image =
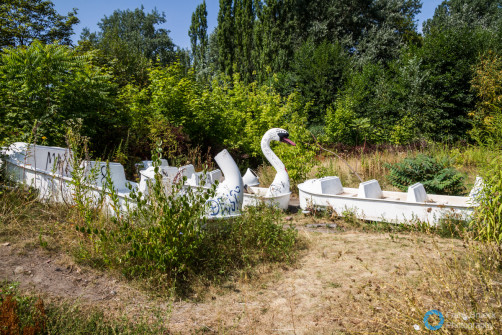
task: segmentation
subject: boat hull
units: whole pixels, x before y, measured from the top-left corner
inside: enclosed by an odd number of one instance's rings
[[[469,220],[472,215],[474,209],[470,202],[472,198],[464,197],[433,195],[428,195],[430,201],[426,202],[409,202],[405,200],[407,195],[405,192],[382,192],[382,198],[362,198],[358,197],[358,189],[350,188],[343,188],[343,193],[339,194],[322,194],[308,190],[305,184],[299,184],[299,189],[300,207],[304,210],[310,210],[316,207],[329,208],[334,211],[335,215],[342,216],[350,214],[355,216],[360,219],[374,221],[380,221],[392,223],[409,223],[424,222],[434,226],[442,220],[447,219]]]
[[[250,188],[254,193],[244,193],[243,208],[250,206],[258,206],[262,204],[265,204],[269,206],[273,206],[278,208],[284,210],[288,209],[291,192],[285,193],[278,196],[268,197],[264,196],[269,188],[251,187]]]
[[[84,177],[80,180],[72,178],[76,172],[71,165],[70,152],[64,148],[41,146],[30,146],[25,143],[19,142],[1,150],[6,156],[1,163],[5,165],[7,175],[12,181],[38,190],[37,195],[40,200],[75,205],[78,199],[94,207],[102,206],[111,215],[124,215],[136,207],[136,203],[131,196],[131,191],[138,190],[139,184],[126,180],[123,166],[118,163],[109,163],[94,161],[82,161],[82,165]],[[209,218],[231,218],[241,215],[241,211],[243,199],[243,191],[242,179],[238,168],[228,151],[224,150],[215,157],[216,163],[221,167],[226,180],[218,185],[215,197],[207,200],[207,211],[205,215]],[[112,202],[110,187],[113,187],[116,196]],[[148,185],[145,181],[143,190],[139,190],[146,194],[148,190]]]

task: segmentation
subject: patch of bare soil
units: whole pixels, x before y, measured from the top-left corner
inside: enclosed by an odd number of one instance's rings
[[[61,299],[74,299],[83,304],[101,307],[106,314],[136,316],[154,312],[163,316],[173,333],[191,333],[199,331],[220,333],[271,334],[322,334],[343,333],[353,325],[372,318],[374,311],[370,311],[362,296],[364,286],[379,284],[384,288],[387,283],[391,285],[404,278],[407,282],[420,281],[422,276],[416,262],[429,262],[436,257],[431,248],[432,238],[418,234],[390,234],[355,232],[342,232],[327,234],[305,230],[300,233],[308,240],[310,247],[293,268],[262,267],[259,278],[238,278],[224,286],[209,287],[199,301],[173,301],[168,298],[152,298],[126,281],[89,269],[82,269],[75,265],[68,256],[51,254],[39,249],[23,253],[15,246],[0,245],[0,279],[20,282],[21,288],[50,297]],[[461,244],[458,240],[438,239],[439,247],[446,252],[459,249]]]
[[[85,301],[93,302],[109,300],[115,293],[117,289],[116,280],[112,280],[106,276],[95,271],[86,270],[84,271],[78,266],[68,261],[68,257],[61,255],[57,255],[38,249],[27,252],[14,246],[4,244],[0,248],[0,278],[21,283],[19,288],[26,289],[33,289],[49,295],[59,296],[72,299],[80,298]]]

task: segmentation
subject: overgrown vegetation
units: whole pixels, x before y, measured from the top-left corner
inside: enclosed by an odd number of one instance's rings
[[[406,158],[402,161],[388,166],[390,172],[387,177],[392,185],[403,191],[407,191],[409,186],[419,182],[423,184],[426,191],[432,194],[437,194],[460,195],[465,193],[464,176],[451,167],[451,163],[448,158],[438,159],[439,158],[423,155],[419,155],[412,158]]]
[[[472,223],[475,238],[486,242],[501,244],[502,240],[502,165],[499,159],[494,159],[484,170],[482,174],[483,178],[483,184],[477,195],[476,200],[480,205],[476,208],[475,217]]]
[[[183,177],[169,181],[164,180],[159,170],[161,149],[159,147],[153,161],[156,171],[155,179],[148,181],[150,186],[147,194],[132,190],[127,212],[122,211],[112,188],[107,188],[106,192],[115,210],[114,216],[108,219],[100,216],[84,219],[75,228],[90,239],[92,247],[86,251],[96,261],[121,270],[128,278],[145,278],[151,285],[168,287],[175,286],[183,290],[190,289],[190,282],[196,278],[203,280],[224,279],[238,270],[252,271],[253,266],[265,262],[269,263],[278,262],[293,263],[300,245],[296,231],[291,228],[283,229],[281,222],[282,215],[277,209],[269,208],[251,209],[242,216],[231,220],[207,220],[206,215],[206,201],[214,195],[216,184],[211,188],[187,188],[183,186],[184,181]],[[88,204],[77,205],[80,209]]]
[[[258,141],[269,127],[287,128],[300,147],[279,149],[293,178],[299,180],[305,173],[295,167],[298,158],[309,157],[296,166],[303,166],[310,161],[312,140],[305,130],[310,129],[323,145],[346,144],[408,144],[422,141],[498,143],[500,104],[500,10],[499,2],[478,4],[463,0],[445,0],[424,27],[423,34],[417,32],[414,19],[421,6],[420,2],[371,1],[367,5],[348,1],[221,1],[217,32],[207,32],[207,12],[203,2],[192,16],[191,30],[193,67],[187,50],[176,51],[167,31],[157,26],[165,21],[164,13],[155,10],[147,14],[143,8],[132,10],[118,10],[101,21],[97,32],[85,31],[77,47],[48,43],[55,39],[19,27],[0,31],[4,40],[14,42],[21,31],[26,35],[21,42],[6,43],[2,50],[0,65],[0,142],[4,144],[29,138],[33,123],[37,120],[37,138],[45,137],[44,144],[59,145],[64,143],[62,120],[81,118],[83,135],[90,137],[90,151],[97,156],[121,160],[126,167],[146,158],[160,136],[166,141],[164,155],[171,159],[173,148],[201,147],[202,152],[228,147],[236,157],[253,157],[252,165],[261,164],[262,157]],[[42,27],[64,35],[66,45],[76,13],[51,22],[46,8],[53,8],[48,0],[41,8],[31,6],[31,0],[13,6],[25,14],[39,15]],[[21,19],[14,12],[6,11],[4,17],[9,22]],[[358,20],[345,16],[348,12],[357,13]]]
[[[406,190],[412,183],[421,182],[429,193],[464,195],[480,171],[484,181],[472,221],[465,223],[452,216],[433,228],[418,221],[409,226],[361,222],[349,211],[338,224],[344,228],[390,234],[391,241],[398,240],[397,232],[415,234],[417,246],[423,237],[453,237],[466,243],[462,255],[445,254],[436,245],[428,251],[440,255],[430,263],[417,263],[417,269],[427,280],[418,282],[376,283],[369,281],[360,289],[371,323],[359,320],[345,326],[351,331],[410,333],[423,317],[423,312],[436,306],[451,313],[500,313],[500,245],[502,241],[502,166],[499,162],[502,139],[502,1],[443,0],[419,34],[415,21],[421,1],[290,0],[286,1],[219,0],[218,25],[212,35],[207,31],[206,2],[197,7],[190,26],[192,50],[177,50],[166,29],[157,26],[167,21],[163,12],[146,13],[143,7],[132,10],[118,10],[100,22],[98,32],[84,31],[77,46],[71,46],[73,26],[78,22],[76,10],[65,16],[57,14],[50,0],[6,0],[0,6],[0,147],[18,141],[47,145],[70,146],[74,151],[74,207],[37,202],[35,191],[14,189],[4,183],[0,166],[0,241],[23,241],[22,249],[71,253],[79,262],[125,274],[161,291],[176,286],[181,294],[188,294],[196,283],[223,282],[237,274],[252,275],[259,264],[293,264],[303,243],[294,229],[283,225],[282,214],[269,208],[249,209],[241,218],[215,223],[204,218],[204,203],[213,191],[184,190],[180,182],[167,185],[157,176],[147,196],[133,191],[128,216],[121,211],[109,174],[99,198],[86,197],[86,184],[95,177],[81,164],[87,144],[90,156],[123,163],[131,180],[135,177],[134,164],[143,159],[165,157],[178,166],[188,161],[202,167],[216,150],[227,147],[242,165],[255,167],[263,162],[259,139],[273,126],[287,129],[298,146],[274,148],[287,167],[293,186],[309,177],[339,175],[344,186],[355,187],[362,179],[378,178],[384,188]],[[78,312],[70,319],[67,305],[42,304],[16,293],[10,284],[1,284],[2,327],[10,332],[85,333],[141,333],[135,325],[99,322],[100,312]],[[334,150],[351,165],[321,155],[317,144]],[[493,329],[468,329],[480,333],[501,331],[500,318],[489,321]],[[263,164],[259,169],[264,185],[275,172]],[[110,217],[99,211],[105,200],[111,203],[115,213]],[[66,122],[79,125],[78,130],[67,134]]]

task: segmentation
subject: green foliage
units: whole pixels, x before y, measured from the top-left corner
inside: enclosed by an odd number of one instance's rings
[[[286,129],[291,132],[291,138],[295,140],[296,135],[305,131],[306,120],[305,113],[308,107],[301,104],[298,94],[292,94],[284,99],[272,86],[254,83],[247,85],[240,81],[239,75],[234,75],[232,85],[228,82],[212,81],[212,97],[216,106],[220,111],[226,126],[226,133],[223,141],[224,145],[233,149],[238,149],[255,157],[261,156],[261,148],[260,144],[262,136],[268,129],[278,127]],[[292,130],[294,126],[299,130]]]
[[[468,113],[474,110],[476,101],[475,93],[471,88],[471,83],[475,73],[475,66],[478,62],[479,55],[490,49],[497,49],[501,47],[500,33],[486,28],[481,25],[471,25],[461,22],[455,22],[446,24],[430,24],[430,28],[424,38],[423,47],[416,51],[422,62],[422,68],[430,74],[427,80],[430,93],[434,98],[434,102],[431,106],[432,112],[436,111],[434,132],[438,135],[430,137],[435,140],[457,140],[465,137],[471,127]]]
[[[234,32],[234,16],[232,6],[233,0],[220,0],[220,3],[218,17],[218,25],[216,29],[218,50],[218,69],[223,73],[230,75],[232,74],[232,70],[234,59],[234,40],[233,36]]]
[[[148,108],[150,112],[150,118],[156,122],[164,118],[170,124],[176,127],[183,127],[183,132],[188,135],[191,140],[196,143],[203,143],[208,146],[222,144],[222,139],[226,134],[224,130],[226,126],[226,120],[223,119],[222,111],[213,105],[213,93],[203,89],[203,86],[196,81],[192,71],[188,76],[183,73],[183,69],[176,64],[165,68],[159,67],[150,70],[149,75],[150,84],[146,91],[147,96],[150,98]]]
[[[65,128],[64,121],[82,119],[84,135],[95,138],[99,135],[104,146],[116,141],[117,134],[110,131],[119,127],[121,120],[114,105],[115,84],[110,83],[111,77],[107,71],[91,64],[92,54],[80,55],[68,47],[54,44],[45,45],[37,41],[26,48],[7,48],[1,56],[0,70],[0,138],[9,142],[17,140],[25,141],[32,135],[33,125],[36,119],[35,138],[46,137],[48,145],[64,145]]]
[[[391,184],[402,191],[406,191],[408,187],[418,182],[422,183],[426,191],[433,194],[462,195],[465,191],[464,182],[464,176],[460,173],[450,166],[450,162],[448,158],[440,159],[434,157],[423,155],[419,155],[413,158],[406,158],[401,162],[387,165],[390,171],[387,177]]]
[[[54,302],[46,303],[40,298],[28,295],[20,294],[19,283],[3,281],[0,285],[0,328],[3,334],[67,334],[71,335],[82,334],[101,334],[106,335],[119,334],[153,334],[166,333],[167,329],[163,323],[168,316],[161,317],[156,315],[156,319],[152,320],[151,316],[140,316],[131,321],[126,315],[119,319],[106,317],[102,311],[94,308],[90,309],[81,306],[77,303],[62,303]]]
[[[199,263],[206,275],[219,276],[232,274],[237,269],[249,269],[258,264],[265,262],[278,262],[291,263],[295,260],[300,246],[297,232],[292,226],[284,228],[282,222],[282,214],[274,208],[266,206],[248,208],[241,217],[231,220],[222,221],[208,226],[207,237],[199,255]]]
[[[191,23],[190,28],[188,34],[190,38],[193,61],[193,66],[196,72],[199,72],[206,67],[206,54],[208,46],[207,23],[207,13],[205,0],[197,6],[195,11],[192,15]]]
[[[58,42],[62,44],[71,45],[71,36],[73,33],[73,26],[79,23],[76,9],[74,9],[65,16],[58,14],[54,8],[53,2],[49,0],[3,0],[0,4],[0,50],[6,47],[25,46],[29,45],[35,40],[39,40],[45,43],[53,43]]]
[[[196,255],[205,237],[205,232],[202,228],[206,225],[205,212],[205,202],[213,194],[214,190],[183,188],[183,178],[179,179],[167,184],[163,179],[159,170],[161,149],[159,147],[154,157],[155,179],[149,181],[148,195],[133,190],[131,194],[127,213],[123,213],[119,207],[118,200],[114,195],[113,184],[106,187],[110,201],[115,212],[115,218],[106,226],[101,226],[88,221],[83,225],[76,227],[79,231],[92,235],[97,247],[101,252],[105,261],[114,264],[122,264],[123,271],[130,277],[147,277],[160,274],[166,275],[171,280],[175,280],[188,272],[192,272],[196,264]]]
[[[133,10],[116,10],[109,17],[105,16],[98,25],[101,30],[97,33],[90,33],[88,30],[84,31],[80,43],[82,50],[99,49],[103,64],[111,68],[121,87],[132,81],[145,85],[150,62],[159,63],[165,66],[175,60],[174,44],[169,36],[169,31],[155,26],[166,22],[165,13],[160,13],[155,9],[150,13],[145,13],[144,7]]]
[[[482,173],[483,181],[482,187],[475,200],[479,204],[475,209],[474,219],[470,224],[476,238],[483,241],[494,242],[500,244],[502,241],[502,165],[498,156],[488,164]]]
[[[255,65],[252,58],[252,54],[254,46],[253,33],[254,30],[255,16],[254,0],[238,0],[234,2],[235,32],[235,64],[242,79],[246,83],[252,82],[255,75]]]
[[[124,104],[128,106],[129,118],[133,121],[131,134],[144,134],[139,136],[137,140],[161,133],[157,129],[175,127],[187,135],[193,143],[218,148],[222,146],[255,157],[261,157],[260,141],[264,133],[271,128],[281,127],[290,131],[293,141],[298,136],[304,136],[307,121],[305,116],[309,106],[302,103],[297,93],[284,98],[270,85],[246,84],[241,81],[239,75],[235,74],[232,81],[227,77],[220,77],[212,81],[210,90],[198,83],[193,74],[184,75],[182,68],[178,64],[164,68],[158,67],[150,70],[149,77],[150,84],[147,88],[141,89],[130,85],[124,88],[121,98]],[[165,137],[166,144],[173,142]]]
[[[294,58],[290,65],[291,69],[288,73],[288,91],[297,91],[306,102],[312,102],[312,107],[309,111],[308,120],[312,123],[322,123],[328,106],[332,103],[333,99],[337,94],[339,89],[345,84],[346,77],[351,67],[350,59],[339,43],[330,43],[326,41],[316,44],[311,40],[309,40],[295,51]]]
[[[293,119],[287,124],[286,128],[290,134],[290,138],[294,139],[296,146],[285,145],[280,143],[276,144],[274,150],[285,165],[293,188],[305,180],[315,164],[315,159],[318,152],[318,149],[316,145],[312,143],[313,139],[310,132],[303,126],[305,118],[301,118],[296,114]]]
[[[127,276],[135,278],[148,278],[153,284],[160,285],[178,283],[180,288],[185,288],[194,276],[212,278],[233,273],[236,269],[249,268],[261,262],[289,262],[294,259],[297,246],[297,232],[293,229],[283,229],[279,212],[270,208],[252,209],[241,217],[223,221],[210,221],[205,217],[207,199],[215,195],[216,184],[211,188],[187,188],[183,186],[184,178],[176,178],[171,182],[164,180],[159,170],[161,148],[157,148],[154,155],[155,179],[149,181],[148,195],[132,190],[127,214],[117,208],[114,218],[110,221],[89,221],[77,227],[77,230],[90,236],[96,249],[106,263],[120,268]],[[108,195],[113,203],[113,191]],[[107,186],[107,193],[112,190]]]
[[[233,71],[239,72],[246,83],[256,79],[261,83],[268,79],[271,73],[289,72],[294,55],[298,48],[307,41],[319,46],[324,42],[328,44],[339,43],[346,50],[367,62],[381,61],[386,62],[398,57],[400,48],[409,43],[418,43],[419,38],[415,28],[414,16],[419,12],[421,5],[418,0],[410,0],[399,2],[389,0],[381,1],[327,1],[323,0],[309,1],[289,0],[285,1],[271,0],[263,1],[241,0],[236,1],[220,0],[217,31],[218,39],[218,69],[228,75],[232,75]],[[329,67],[322,71],[330,71]]]
[[[329,139],[334,142],[338,142],[350,144],[355,144],[357,135],[353,126],[352,127],[355,116],[353,107],[353,103],[350,99],[350,97],[346,97],[344,101],[340,100],[336,101],[335,107],[330,106],[327,111],[325,132]]]
[[[481,27],[485,29],[497,29],[501,22],[502,2],[498,0],[444,0],[436,9],[433,17],[425,22],[423,30],[426,35],[435,30],[448,29],[453,27],[466,26],[472,28],[477,27]]]
[[[480,144],[486,144],[495,145],[502,142],[502,57],[495,53],[489,51],[480,61],[476,67],[476,71],[472,83],[472,87],[477,93],[479,99],[476,105],[476,109],[470,113],[473,123],[473,127],[469,134]]]

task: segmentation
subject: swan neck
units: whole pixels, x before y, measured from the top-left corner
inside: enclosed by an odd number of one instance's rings
[[[272,150],[270,146],[271,139],[269,138],[263,138],[261,142],[261,148],[263,153],[265,157],[275,169],[278,173],[286,173],[285,166],[281,160],[278,157]]]
[[[225,149],[218,154],[215,158],[215,162],[217,163],[223,174],[225,178],[226,183],[233,186],[240,186],[242,189],[242,179],[239,168],[231,156],[229,152]]]

